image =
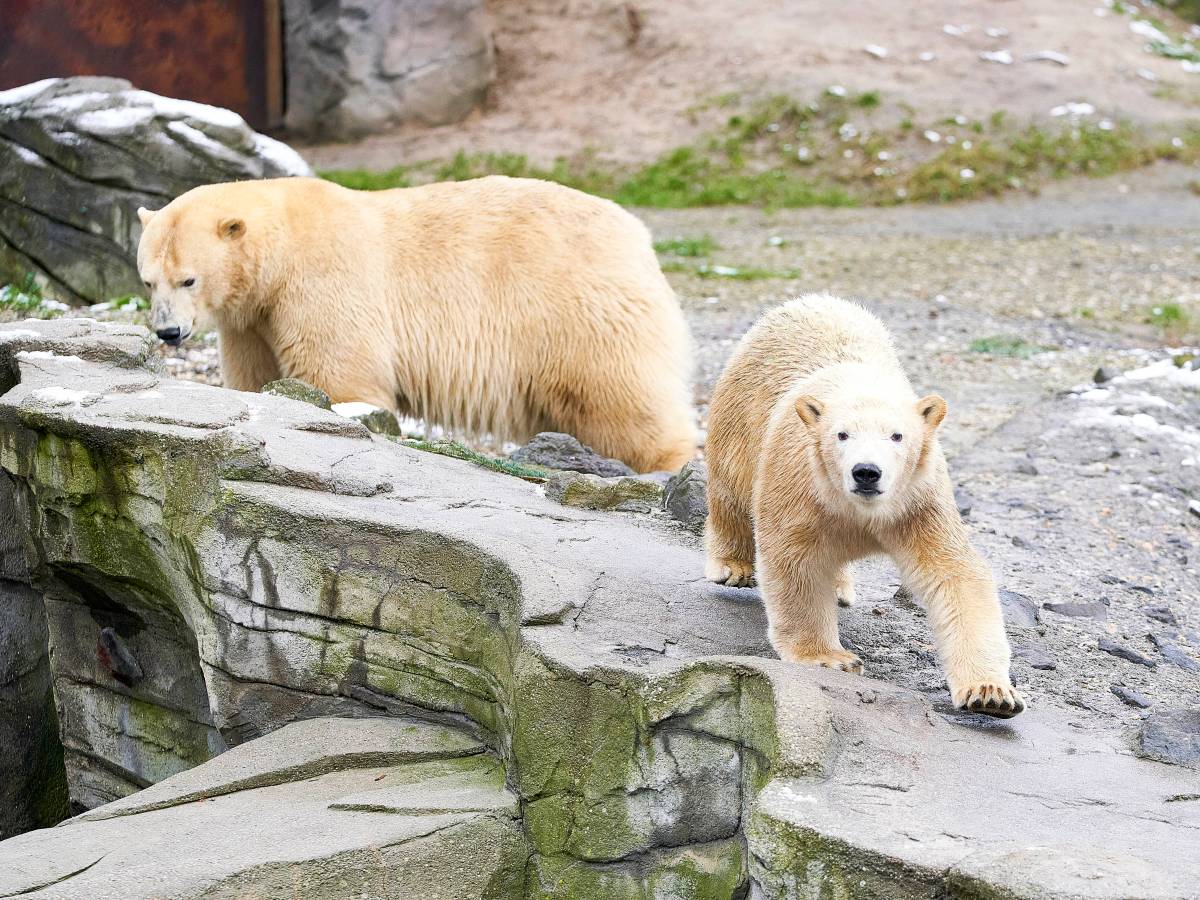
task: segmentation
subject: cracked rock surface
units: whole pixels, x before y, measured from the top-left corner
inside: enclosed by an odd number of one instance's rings
[[[54,829],[0,842],[0,897],[230,896],[249,886],[271,897],[303,885],[307,897],[556,897],[1191,897],[1200,878],[1196,769],[1139,757],[1139,713],[1107,690],[1101,710],[1079,707],[1053,680],[1066,665],[1065,642],[1034,620],[1010,627],[1015,644],[1038,642],[1059,657],[1059,672],[1017,668],[1034,706],[1006,723],[953,713],[932,656],[927,625],[911,600],[847,610],[843,630],[874,678],[792,667],[771,657],[758,594],[706,584],[696,535],[663,516],[581,510],[549,501],[538,486],[372,436],[361,424],[294,400],[175,381],[153,367],[149,335],[127,326],[61,319],[0,325],[0,466],[11,483],[28,582],[44,604],[52,682],[72,801],[90,811]],[[101,664],[96,641],[110,627],[144,674],[126,685]],[[1130,687],[1187,703],[1190,671],[1160,663],[1149,686],[1130,676]],[[860,573],[860,595],[882,598],[896,593],[890,570],[871,564]],[[991,493],[978,491],[973,516],[993,517]],[[1187,735],[1191,717],[1173,716],[1161,733]],[[1114,585],[1111,617],[1127,616]],[[1092,399],[1053,400],[1084,412]]]

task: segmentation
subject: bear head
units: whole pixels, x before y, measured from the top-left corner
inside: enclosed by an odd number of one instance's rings
[[[247,295],[245,239],[248,225],[243,218],[224,214],[211,204],[195,201],[190,192],[157,211],[138,208],[143,231],[138,250],[138,270],[151,299],[150,324],[160,339],[169,344],[179,345],[193,332],[198,317],[219,316],[230,319]]]
[[[936,432],[947,412],[946,402],[935,393],[914,401],[910,392],[881,389],[853,392],[840,391],[823,399],[810,393],[797,397],[794,408],[808,434],[816,462],[814,476],[823,489],[819,492],[842,509],[848,508],[875,518],[904,510]]]

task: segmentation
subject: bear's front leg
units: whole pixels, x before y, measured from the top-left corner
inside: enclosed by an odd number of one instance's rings
[[[1009,673],[1011,653],[1005,631],[997,590],[990,568],[971,545],[954,506],[943,504],[918,516],[903,529],[903,542],[892,551],[906,581],[924,601],[955,707],[1002,718],[1014,717],[1025,709],[1026,701],[1012,686]]]
[[[841,646],[837,618],[838,603],[835,582],[839,581],[841,568],[822,564],[803,548],[784,540],[771,539],[760,542],[758,557],[758,579],[768,619],[768,632],[772,645],[783,661],[822,666],[860,674],[863,668],[861,658]]]

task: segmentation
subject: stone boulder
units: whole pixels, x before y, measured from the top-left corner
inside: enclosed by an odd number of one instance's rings
[[[133,89],[129,82],[115,78],[81,77],[44,80],[0,93],[0,283],[21,281],[31,272],[47,294],[71,303],[98,302],[142,290],[135,259],[141,227],[135,210],[140,206],[156,209],[193,187],[213,182],[312,174],[306,163],[286,145],[254,131],[234,112],[193,102],[172,99]]]
[[[0,466],[12,491],[23,582],[44,602],[48,657],[71,799],[88,812],[54,829],[0,841],[0,895],[32,898],[206,896],[593,898],[995,897],[1020,898],[1193,897],[1200,878],[1194,769],[1140,758],[1113,719],[1036,693],[1028,712],[1008,723],[953,712],[929,645],[929,626],[919,608],[863,602],[840,613],[844,641],[861,652],[874,678],[789,665],[771,657],[758,593],[707,584],[697,539],[663,517],[581,510],[553,502],[538,485],[373,435],[360,423],[297,400],[176,381],[145,363],[153,339],[141,329],[64,319],[0,325]],[[893,582],[882,567],[861,567],[859,596],[885,598]],[[1191,751],[1195,717],[1190,712],[1165,724]],[[37,628],[0,616],[0,628],[39,640]]]
[[[375,132],[409,121],[435,126],[458,121],[482,102],[495,71],[491,34],[483,0],[398,0],[386,3],[367,3],[360,0],[284,0],[287,95],[286,127],[293,133],[338,140]]]
[[[634,470],[621,460],[603,456],[571,435],[558,432],[541,432],[510,454],[510,459],[521,464],[578,472],[608,478],[615,478],[635,475]]]

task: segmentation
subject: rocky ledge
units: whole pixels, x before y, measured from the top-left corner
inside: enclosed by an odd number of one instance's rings
[[[541,486],[395,443],[336,413],[282,397],[241,393],[170,379],[150,365],[150,339],[142,330],[75,319],[0,325],[0,470],[21,539],[5,542],[0,590],[39,607],[25,618],[0,617],[0,639],[25,655],[0,684],[0,698],[17,686],[30,722],[48,702],[35,688],[52,682],[61,740],[10,766],[24,797],[55,806],[55,771],[64,774],[79,817],[0,843],[0,897],[237,896],[247,884],[267,895],[622,898],[1191,897],[1195,894],[1200,803],[1195,770],[1138,756],[1135,740],[1046,703],[1007,724],[954,713],[939,681],[920,611],[901,601],[884,616],[866,602],[843,617],[850,645],[893,649],[883,680],[794,668],[770,657],[757,594],[705,584],[695,534],[663,517],[567,508],[545,497]],[[859,593],[879,597],[895,591],[883,567],[864,569]],[[44,616],[49,648],[11,635]]]

